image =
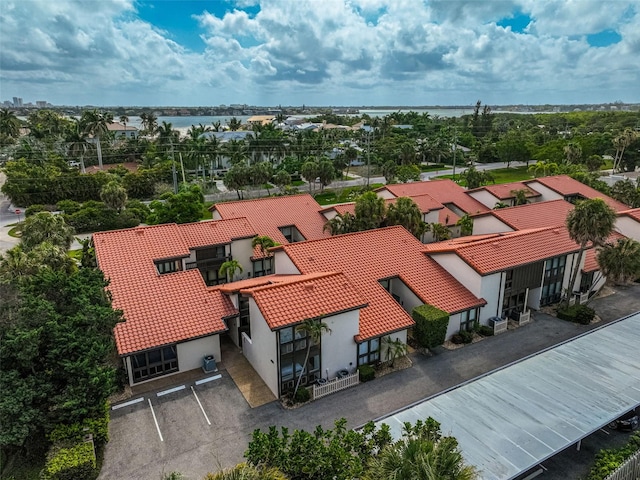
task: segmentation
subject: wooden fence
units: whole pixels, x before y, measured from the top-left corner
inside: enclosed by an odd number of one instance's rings
[[[359,384],[359,372],[357,371],[354,373],[341,378],[335,378],[322,385],[314,384],[312,392],[313,398],[314,400],[322,397]]]
[[[611,474],[607,476],[605,480],[638,480],[640,477],[640,451],[638,451],[629,458],[616,470]]]

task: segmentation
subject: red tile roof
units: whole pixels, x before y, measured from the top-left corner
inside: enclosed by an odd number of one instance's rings
[[[491,193],[492,195],[501,200],[511,199],[515,197],[513,191],[525,190],[527,199],[540,196],[541,194],[522,182],[511,182],[513,183],[496,184],[483,186],[469,191],[473,192],[476,191],[485,190]]]
[[[342,273],[316,273],[307,275],[291,275],[283,281],[242,289],[240,293],[252,296],[271,330],[298,324],[307,319],[318,318],[365,307],[367,303],[362,296]]]
[[[592,248],[585,251],[584,255],[585,255],[584,265],[582,269],[583,272],[588,273],[597,271],[600,269],[599,265],[597,261],[597,253],[596,249]]]
[[[636,208],[634,209],[629,209],[621,211],[617,211],[619,216],[624,215],[629,217],[637,221],[638,222],[640,222],[640,208]]]
[[[396,226],[337,236],[326,239],[280,246],[276,250],[284,250],[301,273],[324,272],[342,272],[370,304],[360,312],[360,329],[357,341],[365,340],[410,327],[414,323],[410,316],[379,283],[380,279],[399,277],[421,300],[451,313],[467,310],[484,304],[484,300],[477,298],[434,261],[423,253],[423,245],[402,227]]]
[[[167,224],[106,232],[95,233],[93,237],[98,263],[110,283],[108,289],[112,295],[114,308],[123,310],[125,322],[118,324],[114,330],[119,355],[126,355],[139,351],[221,332],[227,330],[223,318],[237,313],[230,300],[217,289],[208,289],[197,269],[159,275],[154,264],[154,260],[185,257],[189,255],[189,247],[204,246],[208,240],[213,244],[226,243],[237,236],[242,236],[251,232],[245,227],[246,220],[218,221],[218,227],[212,227],[210,222],[186,225]]]
[[[453,204],[466,213],[471,214],[488,211],[490,209],[466,193],[466,190],[451,180],[445,179],[443,180],[437,180],[387,185],[376,190],[376,192],[383,190],[387,190],[396,197],[405,196],[413,197],[427,194],[437,201],[444,205]]]
[[[579,246],[569,236],[567,229],[563,226],[558,226],[479,236],[477,240],[472,237],[463,237],[456,242],[445,241],[424,246],[424,251],[431,255],[447,252],[454,252],[481,275],[485,275],[540,261],[557,256],[579,251]]]
[[[601,198],[612,208],[617,211],[629,210],[628,206],[611,198],[604,194],[566,175],[560,175],[556,176],[542,177],[523,182],[527,184],[538,182],[564,196],[574,195],[578,194],[588,199]]]
[[[223,219],[246,217],[254,228],[257,234],[269,236],[277,243],[283,244],[288,242],[278,228],[294,225],[306,240],[329,237],[329,232],[322,231],[327,220],[320,212],[322,208],[309,194],[291,196],[271,197],[248,200],[219,203],[212,206],[210,210],[218,212]]]
[[[560,226],[564,225],[568,214],[575,206],[562,199],[550,201],[534,203],[512,207],[503,208],[477,215],[476,217],[488,215],[494,216],[515,230],[520,230],[553,226]]]
[[[214,245],[227,244],[234,240],[245,238],[252,238],[257,235],[254,229],[246,218],[238,218],[221,221],[208,221],[183,224],[178,225],[179,231],[189,248],[195,248]]]

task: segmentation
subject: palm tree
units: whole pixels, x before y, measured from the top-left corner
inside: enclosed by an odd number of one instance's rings
[[[405,431],[402,438],[396,442],[386,447],[375,457],[370,462],[364,476],[364,480],[392,479],[397,480],[473,480],[477,478],[477,473],[474,467],[466,465],[459,449],[457,440],[453,437],[442,437],[439,423],[430,418],[425,422],[417,422],[415,426],[405,425]]]
[[[465,216],[460,217],[456,223],[456,225],[461,227],[461,235],[466,236],[471,235],[473,231],[473,218],[468,214],[463,215]]]
[[[126,126],[129,121],[129,117],[125,114],[124,114],[119,117],[120,122],[122,123],[125,128],[125,137],[126,135]]]
[[[582,148],[579,143],[571,142],[564,147],[564,151],[566,160],[566,163],[570,165],[575,164],[581,163],[582,157]]]
[[[15,112],[3,108],[0,112],[0,134],[5,135],[13,140],[19,136],[21,121],[16,117]]]
[[[323,228],[323,231],[328,231],[332,235],[336,235],[354,232],[358,231],[358,223],[356,217],[348,211],[343,214],[339,213],[331,219],[326,222]]]
[[[228,126],[231,131],[236,131],[240,129],[242,125],[242,122],[234,116],[228,122]]]
[[[580,245],[578,256],[575,263],[569,284],[569,293],[573,292],[574,285],[581,265],[583,254],[589,243],[591,243],[595,246],[601,246],[613,231],[617,213],[600,198],[595,198],[577,202],[575,208],[567,214],[566,225],[570,238]],[[565,299],[568,305],[570,295]]]
[[[21,245],[24,251],[27,252],[35,248],[40,243],[47,241],[52,244],[68,250],[74,239],[74,233],[73,228],[66,223],[63,216],[59,215],[54,215],[48,212],[39,212],[26,219],[22,228],[21,241]]]
[[[386,216],[386,221],[387,225],[401,225],[419,240],[426,230],[427,226],[423,220],[422,212],[415,202],[410,197],[399,197],[394,204],[389,205]]]
[[[613,172],[619,171],[624,153],[626,149],[634,142],[637,137],[637,133],[627,127],[623,133],[617,136],[613,140],[613,144],[616,149],[616,151],[613,163]]]
[[[526,189],[519,189],[515,190],[511,190],[510,194],[514,195],[514,206],[529,204],[529,201],[526,194],[530,192]]]
[[[108,113],[98,112],[97,110],[83,111],[80,121],[83,126],[85,133],[92,136],[96,144],[99,167],[101,171],[103,167],[101,145],[100,141],[101,137],[107,134],[108,130],[108,126],[113,120],[112,114]]]
[[[384,199],[378,197],[375,193],[370,191],[363,194],[355,200],[355,213],[359,226],[359,230],[367,230],[380,227],[386,215],[386,205]]]
[[[161,126],[157,128],[158,136],[157,141],[161,149],[163,149],[166,155],[173,151],[173,147],[179,140],[179,132],[173,129],[172,124],[169,122],[163,121]]]
[[[152,113],[148,113],[144,112],[140,114],[141,124],[143,131],[150,135],[154,135],[158,127],[157,121],[157,117]]]
[[[125,205],[127,201],[127,191],[118,181],[110,181],[101,188],[100,195],[101,200],[106,204],[108,208],[115,210],[119,213]]]
[[[403,356],[407,354],[408,349],[406,344],[402,342],[399,338],[392,340],[390,336],[385,336],[382,340],[383,345],[386,349],[386,357],[392,368],[394,367],[394,363],[396,359]]]
[[[307,344],[307,349],[303,367],[299,374],[293,394],[293,398],[295,398],[300,385],[302,377],[306,369],[310,354],[311,346],[320,342],[323,332],[331,333],[331,330],[326,323],[323,322],[321,318],[316,318],[314,319],[305,319],[296,328],[296,332],[302,332],[306,334]]]
[[[88,144],[86,139],[86,135],[79,120],[74,119],[74,123],[66,137],[68,154],[80,160],[81,170],[82,173],[86,173],[84,158],[88,148]]]
[[[263,257],[273,256],[268,252],[268,249],[277,245],[275,241],[271,237],[264,235],[266,236],[257,236],[252,239],[252,248],[260,247],[259,248]]]
[[[236,260],[232,259],[233,260],[228,260],[223,263],[220,267],[219,271],[219,275],[224,275],[227,279],[228,283],[232,281],[237,271],[238,272],[243,273],[243,268],[241,264]]]
[[[614,243],[607,243],[597,251],[597,261],[604,276],[610,281],[616,284],[624,284],[640,278],[640,242],[630,238],[619,239]]]
[[[22,247],[19,245],[6,251],[4,255],[0,255],[0,282],[12,283],[35,273],[39,266],[33,263],[33,258],[23,251]]]
[[[558,172],[559,168],[558,164],[547,160],[548,161],[538,161],[534,164],[528,167],[528,171],[532,172],[535,177],[552,175]]]
[[[428,225],[433,237],[435,242],[446,240],[451,238],[451,234],[447,227],[439,223],[432,223]]]

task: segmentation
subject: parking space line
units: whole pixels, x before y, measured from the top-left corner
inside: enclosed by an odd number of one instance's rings
[[[160,430],[155,413],[150,399],[148,399],[149,406],[150,406],[153,417],[160,439],[161,442],[163,442],[163,437]]]
[[[200,385],[211,381],[216,380],[222,377],[222,375],[220,374],[214,376],[205,378],[200,380],[195,381],[195,385]]]
[[[143,401],[145,397],[140,397],[140,398],[132,400],[127,402],[112,406],[111,408],[112,410],[116,410],[125,407],[139,403]]]
[[[185,385],[183,385],[163,391],[156,394],[157,396],[158,397],[172,393],[182,390],[186,388]]]
[[[203,414],[209,426],[211,423],[200,401],[192,385],[191,388],[191,389]]]

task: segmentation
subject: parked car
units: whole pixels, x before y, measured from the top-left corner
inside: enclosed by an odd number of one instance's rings
[[[609,424],[609,428],[622,431],[632,431],[638,428],[640,424],[640,407],[636,407],[636,408],[628,412]]]

